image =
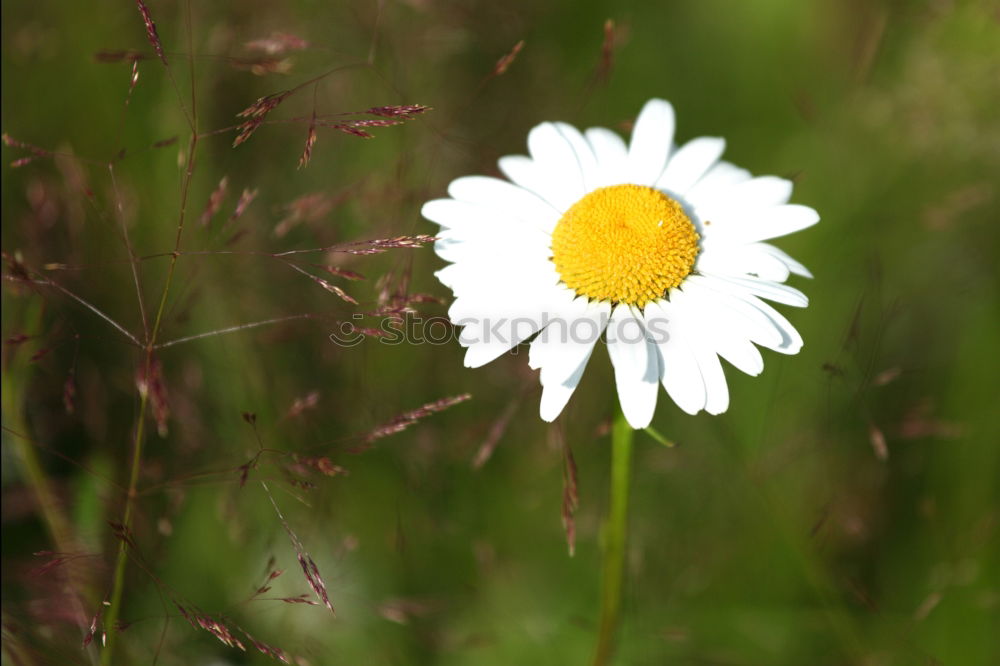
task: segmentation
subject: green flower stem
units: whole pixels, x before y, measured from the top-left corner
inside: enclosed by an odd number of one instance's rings
[[[601,613],[598,638],[593,660],[594,666],[604,666],[610,663],[613,653],[616,633],[620,620],[628,522],[628,506],[631,465],[633,430],[617,406],[612,431],[610,501],[609,513],[605,528],[601,598]]]

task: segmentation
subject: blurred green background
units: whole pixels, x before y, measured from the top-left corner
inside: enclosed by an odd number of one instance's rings
[[[725,135],[728,159],[757,173],[795,178],[794,201],[817,208],[822,224],[776,243],[813,269],[815,280],[792,282],[810,295],[810,308],[785,312],[807,341],[799,356],[768,354],[759,379],[728,370],[733,406],[722,416],[686,416],[662,393],[653,426],[678,444],[669,449],[638,432],[620,664],[1000,664],[1000,428],[997,356],[1000,183],[1000,10],[994,2],[928,1],[590,2],[195,2],[149,0],[173,79],[155,56],[134,2],[3,3],[2,127],[12,138],[61,153],[12,168],[30,150],[3,148],[3,663],[90,664],[100,650],[81,647],[93,617],[111,592],[123,505],[139,408],[136,378],[144,353],[65,292],[86,300],[141,339],[143,324],[121,225],[135,249],[146,317],[154,313],[166,276],[173,250],[188,150],[192,71],[199,132],[182,251],[167,298],[160,342],[251,322],[302,315],[308,317],[178,344],[156,353],[163,370],[148,411],[117,646],[118,664],[270,664],[248,641],[246,654],[185,623],[173,601],[238,626],[299,664],[580,664],[590,658],[597,621],[601,523],[607,507],[608,423],[615,397],[606,353],[595,354],[580,389],[554,427],[537,418],[539,390],[523,349],[479,370],[464,369],[459,344],[337,347],[327,336],[354,313],[372,313],[396,292],[448,296],[431,274],[442,265],[429,246],[365,256],[337,253],[296,254],[298,265],[347,291],[359,304],[347,303],[269,254],[437,230],[418,215],[459,174],[494,173],[497,156],[523,152],[529,127],[549,119],[625,130],[648,97],[670,98],[678,111],[678,139]],[[425,104],[433,110],[367,140],[321,127],[309,166],[297,169],[311,114],[337,114],[391,104]],[[322,574],[335,610],[277,600],[311,592],[261,479]],[[285,90],[342,67],[282,102],[244,145],[231,147],[236,114],[261,96]],[[473,398],[361,450],[371,430],[422,404],[468,392]],[[566,446],[578,464],[577,550],[570,558],[561,521]],[[271,55],[248,43],[280,33],[297,36],[307,47]],[[131,61],[101,62],[96,53],[131,49],[143,56],[128,106]],[[199,218],[223,176],[229,188],[208,225]],[[348,473],[324,476],[304,456],[325,457]],[[238,219],[229,220],[244,189],[259,193]],[[501,76],[493,68],[522,39],[525,45]],[[352,282],[323,271],[329,265],[365,275]],[[239,468],[267,447],[242,487]],[[417,303],[422,316],[444,314],[446,304]],[[39,510],[38,489],[52,494],[47,522]],[[161,436],[152,407],[169,408]],[[491,441],[497,448],[481,467],[473,462]],[[274,569],[273,590],[252,598]]]

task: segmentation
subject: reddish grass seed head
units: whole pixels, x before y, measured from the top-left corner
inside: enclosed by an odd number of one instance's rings
[[[142,17],[146,29],[147,37],[155,52],[165,66],[167,61],[161,41],[159,37],[155,23],[152,18],[148,8],[142,0],[136,0],[137,7]]]
[[[492,74],[494,76],[499,76],[505,73],[516,58],[525,45],[525,40],[521,40],[515,44],[511,51],[500,58],[495,65]]]
[[[366,110],[365,113],[378,116],[409,119],[416,115],[421,114],[431,109],[431,107],[418,104],[413,105],[392,105],[372,107]]]
[[[311,159],[313,149],[317,139],[315,115],[308,129],[307,137],[303,151],[299,159],[298,168],[300,169],[308,165]]]
[[[245,43],[244,46],[247,50],[260,52],[273,56],[282,54],[288,51],[296,51],[303,50],[309,47],[310,43],[306,40],[290,33],[276,32],[272,32],[270,36],[264,38],[252,40]]]
[[[211,220],[219,211],[228,189],[228,176],[223,176],[216,187],[211,194],[204,210],[200,218],[200,223],[203,227],[208,225]]]
[[[280,92],[268,95],[259,98],[252,104],[238,113],[236,117],[248,119],[237,127],[239,133],[233,143],[233,148],[244,142],[262,125],[267,114],[283,102],[286,98],[292,94],[292,89]]]
[[[439,412],[472,398],[471,394],[466,393],[451,397],[447,397],[424,405],[418,408],[402,413],[387,423],[380,426],[369,432],[365,438],[365,442],[370,443],[378,439],[403,431],[416,423],[421,419],[434,413]]]
[[[233,222],[241,217],[249,206],[257,196],[259,192],[256,188],[253,189],[245,188],[242,193],[233,212],[229,218],[229,222]]]

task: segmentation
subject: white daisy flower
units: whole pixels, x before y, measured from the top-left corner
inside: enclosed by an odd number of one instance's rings
[[[611,130],[593,127],[582,133],[566,123],[541,123],[528,134],[529,156],[501,157],[498,167],[509,180],[479,176],[459,177],[448,186],[449,198],[426,202],[421,213],[441,226],[435,252],[451,264],[435,274],[456,295],[448,316],[461,329],[460,343],[467,348],[465,366],[479,368],[530,338],[529,366],[540,370],[542,419],[552,421],[560,414],[580,381],[596,342],[605,335],[622,411],[633,429],[647,427],[654,413],[659,383],[684,412],[720,414],[728,408],[729,392],[719,357],[745,373],[756,376],[764,369],[758,346],[795,355],[804,343],[795,328],[765,300],[804,308],[809,301],[801,291],[783,284],[791,273],[811,278],[809,271],[786,253],[764,241],[807,228],[819,220],[816,210],[788,203],[793,183],[774,176],[751,177],[750,172],[720,160],[725,144],[722,138],[702,137],[674,146],[675,111],[667,101],[652,99],[644,106],[635,124],[629,146]]]

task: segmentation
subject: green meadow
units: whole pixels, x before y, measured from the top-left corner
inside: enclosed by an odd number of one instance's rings
[[[635,432],[621,611],[613,665],[975,666],[1000,663],[1000,362],[1000,113],[1000,12],[987,1],[726,2],[373,0],[206,3],[176,0],[76,3],[36,0],[2,7],[2,221],[3,277],[2,587],[3,665],[113,664],[482,665],[591,663],[599,624],[615,381],[601,342],[578,389],[555,424],[539,419],[540,385],[524,344],[482,368],[469,369],[445,317],[453,294],[433,277],[442,266],[420,207],[462,174],[498,175],[497,158],[526,152],[526,134],[543,120],[612,128],[626,137],[646,99],[668,98],[677,110],[677,140],[724,136],[726,159],[753,172],[794,180],[792,201],[818,210],[820,224],[774,242],[815,274],[788,282],[809,296],[808,308],[775,307],[803,334],[804,349],[791,357],[764,350],[764,372],[751,378],[724,364],[732,405],[722,416],[684,414],[661,389],[652,432]],[[335,340],[352,327],[363,332],[348,345]],[[398,340],[398,329],[434,338]]]

